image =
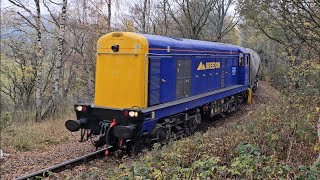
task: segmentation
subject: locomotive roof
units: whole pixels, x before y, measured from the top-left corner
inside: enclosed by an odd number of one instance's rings
[[[213,51],[217,51],[217,53],[222,52],[231,52],[244,53],[248,53],[248,52],[245,48],[238,46],[235,45],[216,42],[203,41],[197,40],[187,39],[174,37],[162,36],[146,34],[140,34],[143,36],[147,38],[149,44],[149,48],[154,49],[167,49],[168,46],[170,46],[170,49],[187,50],[190,52],[194,51],[197,52]]]

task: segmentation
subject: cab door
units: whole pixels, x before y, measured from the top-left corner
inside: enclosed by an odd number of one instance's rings
[[[248,54],[241,54],[243,53],[239,54],[239,78],[240,76],[239,82],[244,85],[247,86],[251,85],[250,84],[250,55]]]
[[[149,59],[149,63],[148,90],[148,105],[151,106],[167,102],[174,100],[175,96],[175,88],[176,79],[171,77],[175,75],[175,61],[171,61],[173,60],[169,58],[151,57]]]
[[[245,54],[245,85],[248,86],[250,85],[250,54]]]
[[[171,77],[174,77],[176,74],[176,61],[173,61],[171,57],[166,57],[168,58],[161,58],[161,65],[160,70],[161,74],[160,79],[160,103],[163,103],[175,100],[175,95],[176,79]]]

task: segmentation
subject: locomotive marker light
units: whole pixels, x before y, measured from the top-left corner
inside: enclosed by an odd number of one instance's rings
[[[124,116],[128,116],[129,114],[129,113],[126,109],[124,112]]]
[[[86,112],[87,108],[85,105],[80,106],[82,105],[80,105],[76,107],[76,110],[80,112]]]

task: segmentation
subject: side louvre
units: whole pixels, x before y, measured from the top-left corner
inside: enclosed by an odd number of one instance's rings
[[[191,66],[192,62],[191,59],[179,59],[181,60],[177,60],[176,77],[176,83],[177,81],[176,88],[176,99],[178,99],[188,97],[191,95]]]
[[[160,70],[161,63],[160,59],[152,58],[150,58],[149,61],[149,83],[148,88],[149,92],[148,105],[151,106],[155,105],[160,103],[160,86],[161,82],[160,75],[161,77]]]

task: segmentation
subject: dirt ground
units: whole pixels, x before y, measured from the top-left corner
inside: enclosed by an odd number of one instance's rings
[[[79,134],[72,134],[68,132],[62,135],[70,135],[68,141],[57,145],[51,145],[41,150],[33,150],[22,152],[11,148],[9,152],[10,156],[1,159],[1,179],[11,179],[51,166],[76,157],[84,155],[95,150],[91,143],[92,142],[79,143]],[[262,108],[267,104],[274,102],[280,97],[280,93],[272,87],[267,82],[260,82],[258,91],[254,95],[253,103],[250,105],[244,105],[237,111],[223,118],[219,118],[214,121],[206,122],[201,126],[207,129],[212,130],[216,128],[226,127],[245,118],[252,112]],[[67,170],[56,175],[54,175],[53,179],[73,179],[77,178],[86,179],[108,179],[105,177],[96,177],[87,173],[88,172],[94,172],[97,168],[99,171],[109,169],[120,164],[124,161],[132,161],[132,158],[121,159],[114,157],[105,157],[105,158],[96,160],[74,168],[70,170]],[[65,128],[63,123],[60,127],[56,128]],[[83,176],[84,173],[88,176]]]
[[[23,152],[13,149],[10,152],[10,156],[6,157],[1,160],[1,179],[11,179],[48,167],[79,156],[84,155],[95,150],[92,146],[90,142],[83,143],[79,143],[79,137],[73,136],[68,142],[57,145],[53,145],[46,148],[42,150],[34,150]]]

